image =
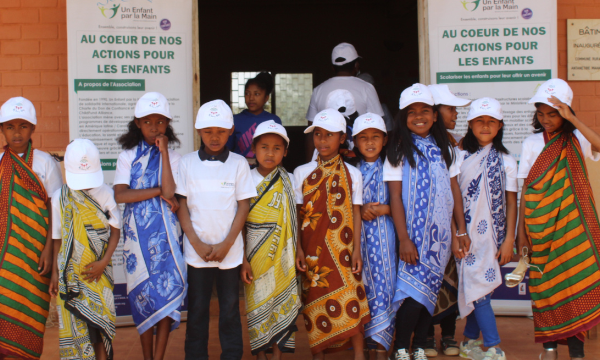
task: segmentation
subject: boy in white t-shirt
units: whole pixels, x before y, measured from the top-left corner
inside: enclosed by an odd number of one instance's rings
[[[32,357],[41,356],[44,328],[49,306],[48,287],[50,280],[48,274],[52,267],[52,241],[48,231],[50,219],[49,209],[51,193],[62,185],[62,178],[58,164],[49,154],[33,148],[31,138],[37,123],[35,108],[29,100],[17,96],[5,102],[0,109],[0,130],[3,134],[7,144],[0,156],[0,189],[2,193],[0,211],[0,233],[0,277],[6,281],[0,282],[0,317],[13,319],[10,322],[0,322],[0,334],[11,334],[10,338],[0,338],[0,356]],[[36,304],[36,310],[24,309],[18,305],[24,303]]]
[[[186,359],[199,359],[208,360],[209,310],[213,285],[216,281],[220,313],[219,318],[219,334],[223,359],[241,359],[243,352],[243,344],[239,306],[239,273],[243,258],[243,241],[241,232],[249,212],[249,199],[257,195],[246,159],[240,155],[230,152],[225,146],[234,129],[232,112],[228,105],[220,99],[205,104],[199,109],[195,126],[202,140],[202,146],[198,151],[187,154],[180,161],[176,193],[181,201],[178,215],[184,235],[184,255],[188,268],[188,315],[185,345]]]

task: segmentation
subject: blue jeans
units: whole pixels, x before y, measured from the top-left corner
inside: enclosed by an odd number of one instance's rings
[[[498,332],[494,313],[491,304],[491,293],[474,302],[475,309],[467,317],[467,322],[463,334],[466,337],[470,339],[478,339],[480,335],[480,331],[483,335],[484,347],[490,347],[498,345],[501,341]]]
[[[218,268],[195,268],[188,265],[188,312],[185,345],[185,360],[208,360],[208,349],[210,314],[209,309],[213,286],[215,280],[219,305],[219,337],[222,350],[220,360],[240,360],[243,355],[243,343],[241,323],[239,308],[239,275],[240,267],[222,270]]]

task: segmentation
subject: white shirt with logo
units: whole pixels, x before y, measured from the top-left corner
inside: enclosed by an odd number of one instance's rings
[[[32,169],[44,186],[49,197],[64,184],[59,163],[51,155],[43,151],[34,148],[33,153]],[[4,153],[0,153],[0,161],[3,157]],[[19,154],[17,155],[21,156],[24,154]]]
[[[294,188],[297,204],[302,205],[304,201],[303,190],[303,181],[316,169],[318,165],[317,161],[312,161],[300,166],[295,169],[293,174],[294,178]],[[347,163],[344,163],[350,174],[352,185],[352,205],[363,205],[363,200],[362,196],[363,192],[362,175],[359,169]]]
[[[191,221],[195,232],[202,242],[212,245],[222,243],[229,233],[237,211],[237,201],[251,198],[258,195],[246,159],[240,155],[230,152],[226,161],[201,161],[197,152],[192,152],[182,157],[179,164],[179,170],[176,193],[186,197]],[[243,259],[243,241],[241,231],[237,236],[235,242],[222,262],[204,262],[196,252],[186,235],[184,235],[184,256],[186,263],[196,268],[215,267],[222,269],[231,269],[241,264]]]

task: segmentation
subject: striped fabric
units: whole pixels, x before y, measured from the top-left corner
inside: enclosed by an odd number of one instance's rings
[[[32,170],[33,150],[31,142],[23,158],[7,146],[4,148],[5,154],[0,163],[0,359],[6,355],[29,359],[39,359],[42,353],[45,324],[48,313],[50,297],[48,293],[49,275],[39,276],[38,265],[41,253],[45,246],[48,225],[47,194],[40,180]]]
[[[583,333],[600,322],[600,276],[598,247],[600,243],[600,229],[594,201],[581,148],[578,139],[570,133],[556,135],[550,139],[544,133],[547,144],[533,166],[526,181],[525,199],[526,203],[525,220],[527,233],[533,245],[531,263],[539,267],[530,269],[530,289],[533,305],[535,332],[535,342],[555,341],[575,336],[583,340]]]

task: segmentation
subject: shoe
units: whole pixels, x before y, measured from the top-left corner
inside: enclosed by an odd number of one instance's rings
[[[505,275],[505,283],[507,287],[511,288],[516,286],[523,281],[526,272],[530,265],[530,260],[528,256],[528,248],[523,246],[522,251],[522,255],[516,267],[512,272]]]
[[[494,348],[489,348],[486,353],[485,351],[485,357],[481,360],[506,360],[506,356],[504,352],[499,348],[497,347],[492,347]]]
[[[444,355],[449,356],[455,356],[459,355],[460,351],[458,344],[453,338],[449,337],[444,337],[446,338],[442,338],[441,342],[442,348]]]
[[[427,357],[425,353],[425,350],[421,348],[417,348],[412,354],[413,360],[427,360]]]
[[[544,348],[544,353],[539,354],[539,360],[543,360],[543,356],[544,358],[546,354],[553,353],[554,355],[554,359],[558,359],[558,353],[557,348],[546,348],[545,350]]]
[[[484,352],[480,347],[476,347],[467,353],[467,358],[473,360],[484,360],[486,357],[486,352]]]
[[[426,345],[424,349],[424,352],[427,357],[436,357],[438,354],[435,338],[433,337],[428,337],[426,343]]]
[[[460,357],[465,358],[471,358],[467,355],[474,349],[478,349],[482,351],[483,352],[480,347],[483,343],[481,340],[472,340],[472,339],[467,342],[461,341],[459,347],[459,353]]]
[[[410,354],[408,353],[407,349],[399,349],[395,351],[393,355],[393,360],[411,360]]]

